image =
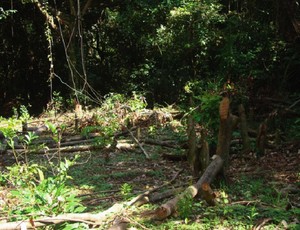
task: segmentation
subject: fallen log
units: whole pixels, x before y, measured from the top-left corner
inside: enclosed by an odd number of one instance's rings
[[[103,147],[95,145],[82,145],[78,146],[70,146],[58,148],[51,148],[45,147],[41,149],[34,150],[30,150],[30,153],[41,154],[49,153],[64,152],[73,152],[90,151],[99,149],[103,149]],[[7,153],[12,154],[14,152],[18,154],[22,154],[26,151],[23,149],[15,149],[13,150],[7,150]]]
[[[110,208],[100,213],[92,214],[94,213],[69,213],[51,217],[45,217],[37,219],[28,218],[28,220],[16,221],[14,222],[0,223],[0,230],[5,230],[22,229],[36,229],[37,227],[41,227],[52,224],[60,224],[66,222],[79,222],[84,223],[95,226],[99,226],[103,224],[109,220],[111,220],[117,215],[121,214],[129,207],[135,205],[142,205],[139,203],[143,197],[173,182],[182,171],[177,172],[173,178],[168,182],[160,186],[156,187],[151,190],[144,193],[138,196],[127,202],[117,203]]]
[[[177,172],[175,176],[168,182],[167,182],[160,186],[156,187],[154,187],[154,188],[150,190],[145,192],[146,193],[141,194],[130,201],[128,204],[131,206],[137,203],[140,203],[136,206],[139,206],[145,203],[148,203],[149,201],[149,199],[148,197],[150,193],[154,193],[153,192],[158,190],[159,189],[172,183],[183,170],[179,170],[181,171]],[[146,199],[148,202],[145,202]]]
[[[198,180],[196,184],[190,186],[182,193],[170,200],[165,203],[155,210],[153,211],[147,211],[141,214],[141,216],[145,218],[149,218],[153,220],[163,220],[175,213],[177,209],[177,205],[179,201],[188,197],[195,197],[202,189],[202,185],[204,184],[208,184],[208,186],[220,171],[221,170],[223,165],[223,161],[221,157],[217,155],[214,155],[213,160],[206,169],[200,179]]]
[[[95,142],[95,139],[88,139],[86,140],[77,141],[61,142],[60,145],[61,147],[65,147],[77,146],[81,145],[88,144]],[[38,142],[32,142],[34,143],[30,146],[37,145],[37,146],[40,145],[44,144],[49,148],[54,148],[58,146],[58,143],[53,140],[49,139],[50,140],[45,139]],[[14,146],[14,149],[24,149],[25,147],[25,145],[24,145],[19,144]]]
[[[110,208],[103,212],[95,214],[89,213],[81,213],[75,214],[73,213],[63,214],[53,217],[48,217],[37,219],[32,219],[12,222],[2,223],[0,223],[0,230],[8,230],[21,229],[21,227],[23,227],[22,229],[36,229],[36,227],[40,227],[52,224],[60,224],[66,222],[80,222],[96,226],[100,225],[107,220],[117,213],[121,213],[125,210],[126,206],[122,203],[117,203]]]
[[[144,143],[153,145],[157,145],[161,146],[166,147],[177,149],[181,147],[179,146],[173,141],[160,141],[151,139],[147,139],[143,141]]]

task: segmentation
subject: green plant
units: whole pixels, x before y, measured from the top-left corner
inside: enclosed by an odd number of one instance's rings
[[[0,7],[0,21],[7,18],[17,12],[17,10],[11,10],[13,9],[8,10],[4,10],[3,7]]]
[[[60,146],[60,145],[62,138],[63,132],[65,131],[66,127],[66,125],[62,124],[60,126],[56,126],[53,124],[49,122],[46,122],[46,125],[50,131],[51,131],[53,140],[56,142],[58,150],[58,153],[59,161],[61,161]]]
[[[52,98],[51,100],[47,105],[47,111],[54,114],[54,116],[56,116],[58,112],[62,110],[63,109],[64,99],[61,95],[60,92],[55,91],[54,90],[52,94]]]
[[[20,115],[19,119],[21,120],[22,124],[27,123],[30,118],[30,115],[28,110],[26,106],[25,105],[21,105],[20,108]]]
[[[146,99],[144,95],[141,94],[134,91],[131,93],[133,94],[131,98],[128,101],[127,99],[127,104],[128,104],[132,111],[139,111],[137,110],[145,109],[147,105]]]
[[[24,150],[25,150],[24,155],[26,164],[28,164],[28,154],[32,149],[33,140],[38,139],[38,135],[36,133],[32,132],[27,132],[29,133],[25,134],[24,138],[20,140],[23,142]]]
[[[81,135],[86,138],[89,138],[90,133],[97,132],[97,131],[101,131],[101,127],[99,126],[85,126],[81,131]]]
[[[157,133],[157,127],[154,125],[152,125],[148,127],[148,132],[149,136],[150,136],[154,137]]]
[[[10,192],[10,197],[18,201],[12,206],[6,207],[7,212],[11,215],[18,215],[18,219],[22,219],[29,214],[32,216],[45,215],[55,215],[68,212],[82,212],[85,208],[80,204],[80,200],[76,196],[73,189],[72,189],[66,185],[66,181],[70,178],[67,173],[69,167],[75,163],[65,159],[65,162],[60,162],[56,175],[45,177],[43,170],[45,169],[35,164],[33,165],[18,165],[10,167],[6,179],[9,183],[15,186],[15,189]]]
[[[40,181],[44,179],[44,175],[42,171],[42,170],[46,169],[36,164],[29,165],[23,164],[18,164],[13,166],[7,167],[8,171],[9,172],[5,173],[4,177],[8,184],[18,188],[25,188],[29,186],[27,185],[32,185],[32,182],[35,183]]]
[[[120,194],[121,192],[122,197],[125,199],[127,199],[131,196],[132,190],[133,189],[131,185],[127,183],[123,183],[125,184],[122,184]]]
[[[177,205],[177,210],[180,217],[185,219],[186,221],[193,213],[193,197],[188,193],[186,193],[179,201]]]
[[[247,218],[252,222],[253,222],[255,217],[259,215],[259,214],[256,207],[254,206],[253,205],[250,209],[250,212],[248,216],[247,214]]]
[[[219,104],[221,97],[219,94],[220,88],[219,83],[198,81],[189,81],[185,86],[185,90],[191,98],[193,102],[187,110],[189,114],[193,114],[194,120],[207,130],[207,137],[209,142],[216,142],[216,139],[219,126]]]
[[[10,124],[9,126],[5,128],[1,128],[1,132],[2,132],[6,139],[7,145],[11,148],[15,159],[17,164],[19,164],[19,158],[15,150],[15,139],[17,139],[18,138],[16,130],[14,128],[15,125],[11,126]],[[6,146],[1,146],[5,148],[6,148]],[[2,145],[2,143],[0,144]]]

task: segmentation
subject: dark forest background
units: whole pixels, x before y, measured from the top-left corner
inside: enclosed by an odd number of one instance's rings
[[[0,38],[1,43],[0,58],[0,112],[2,116],[11,115],[13,106],[27,105],[31,113],[40,114],[57,93],[70,101],[76,98],[81,104],[100,103],[103,96],[113,92],[123,93],[130,95],[133,91],[144,93],[150,107],[157,104],[185,103],[187,92],[192,91],[195,96],[205,93],[218,94],[226,87],[230,87],[242,102],[259,110],[263,105],[259,98],[270,97],[275,100],[282,100],[292,103],[299,99],[300,52],[300,19],[299,2],[295,0],[192,0],[105,0],[101,1],[91,0],[82,1],[30,0],[2,0],[0,4]]]

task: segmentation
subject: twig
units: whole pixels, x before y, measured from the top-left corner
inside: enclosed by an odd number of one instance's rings
[[[239,204],[244,205],[248,205],[252,203],[257,203],[261,201],[259,200],[254,200],[250,201],[241,201],[231,202],[230,205],[234,205]]]
[[[182,168],[181,170],[177,172],[173,178],[169,181],[165,183],[164,184],[153,188],[147,191],[142,194],[141,194],[134,198],[130,201],[129,201],[128,205],[131,206],[135,204],[136,202],[144,197],[149,195],[149,194],[162,188],[163,187],[164,187],[172,183],[178,176],[183,170]]]
[[[150,156],[149,155],[145,150],[138,140],[128,128],[129,135],[130,134],[133,139],[138,145],[146,157],[146,159],[150,159]]]
[[[267,219],[263,219],[261,223],[260,223],[255,226],[254,226],[253,230],[259,230],[263,228],[265,224],[271,221],[273,219],[269,218],[265,218]]]
[[[298,99],[298,100],[293,103],[293,104],[288,107],[288,109],[290,109],[300,102],[300,99]]]
[[[127,216],[126,217],[129,221],[135,225],[136,225],[145,230],[149,230],[149,228],[148,228],[143,225],[139,223],[133,219]]]

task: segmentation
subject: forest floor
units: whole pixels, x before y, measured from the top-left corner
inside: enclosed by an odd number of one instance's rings
[[[114,148],[101,148],[93,150],[61,152],[61,158],[74,159],[75,155],[79,155],[75,165],[71,167],[68,173],[73,179],[68,181],[68,185],[78,192],[78,196],[86,208],[85,212],[100,213],[116,203],[124,201],[157,187],[163,186],[154,193],[177,189],[173,194],[136,208],[133,212],[122,214],[129,222],[132,229],[300,229],[300,148],[299,143],[285,143],[273,149],[267,149],[265,155],[258,158],[254,152],[244,155],[239,152],[240,146],[232,146],[233,152],[230,156],[229,164],[225,178],[219,178],[211,185],[216,195],[217,206],[209,206],[198,197],[192,201],[179,204],[178,212],[170,218],[163,221],[141,221],[138,216],[146,210],[154,209],[192,184],[196,182],[198,178],[193,178],[190,168],[184,156],[186,151],[183,144],[186,140],[185,129],[177,120],[169,119],[171,115],[157,112],[163,116],[150,116],[152,121],[144,118],[135,124],[136,128],[124,133],[116,138],[117,144]],[[63,124],[70,128],[73,114],[65,114],[55,120],[56,125]],[[30,161],[43,165],[47,165],[49,159],[42,154],[31,154]],[[32,122],[37,126],[42,126],[48,118],[43,117]],[[63,136],[64,140],[76,134],[67,131]],[[106,229],[113,223],[108,223],[98,229]],[[81,125],[90,125],[87,121],[93,116],[84,120]],[[79,139],[82,144],[87,139]],[[13,163],[8,159],[7,164]]]

